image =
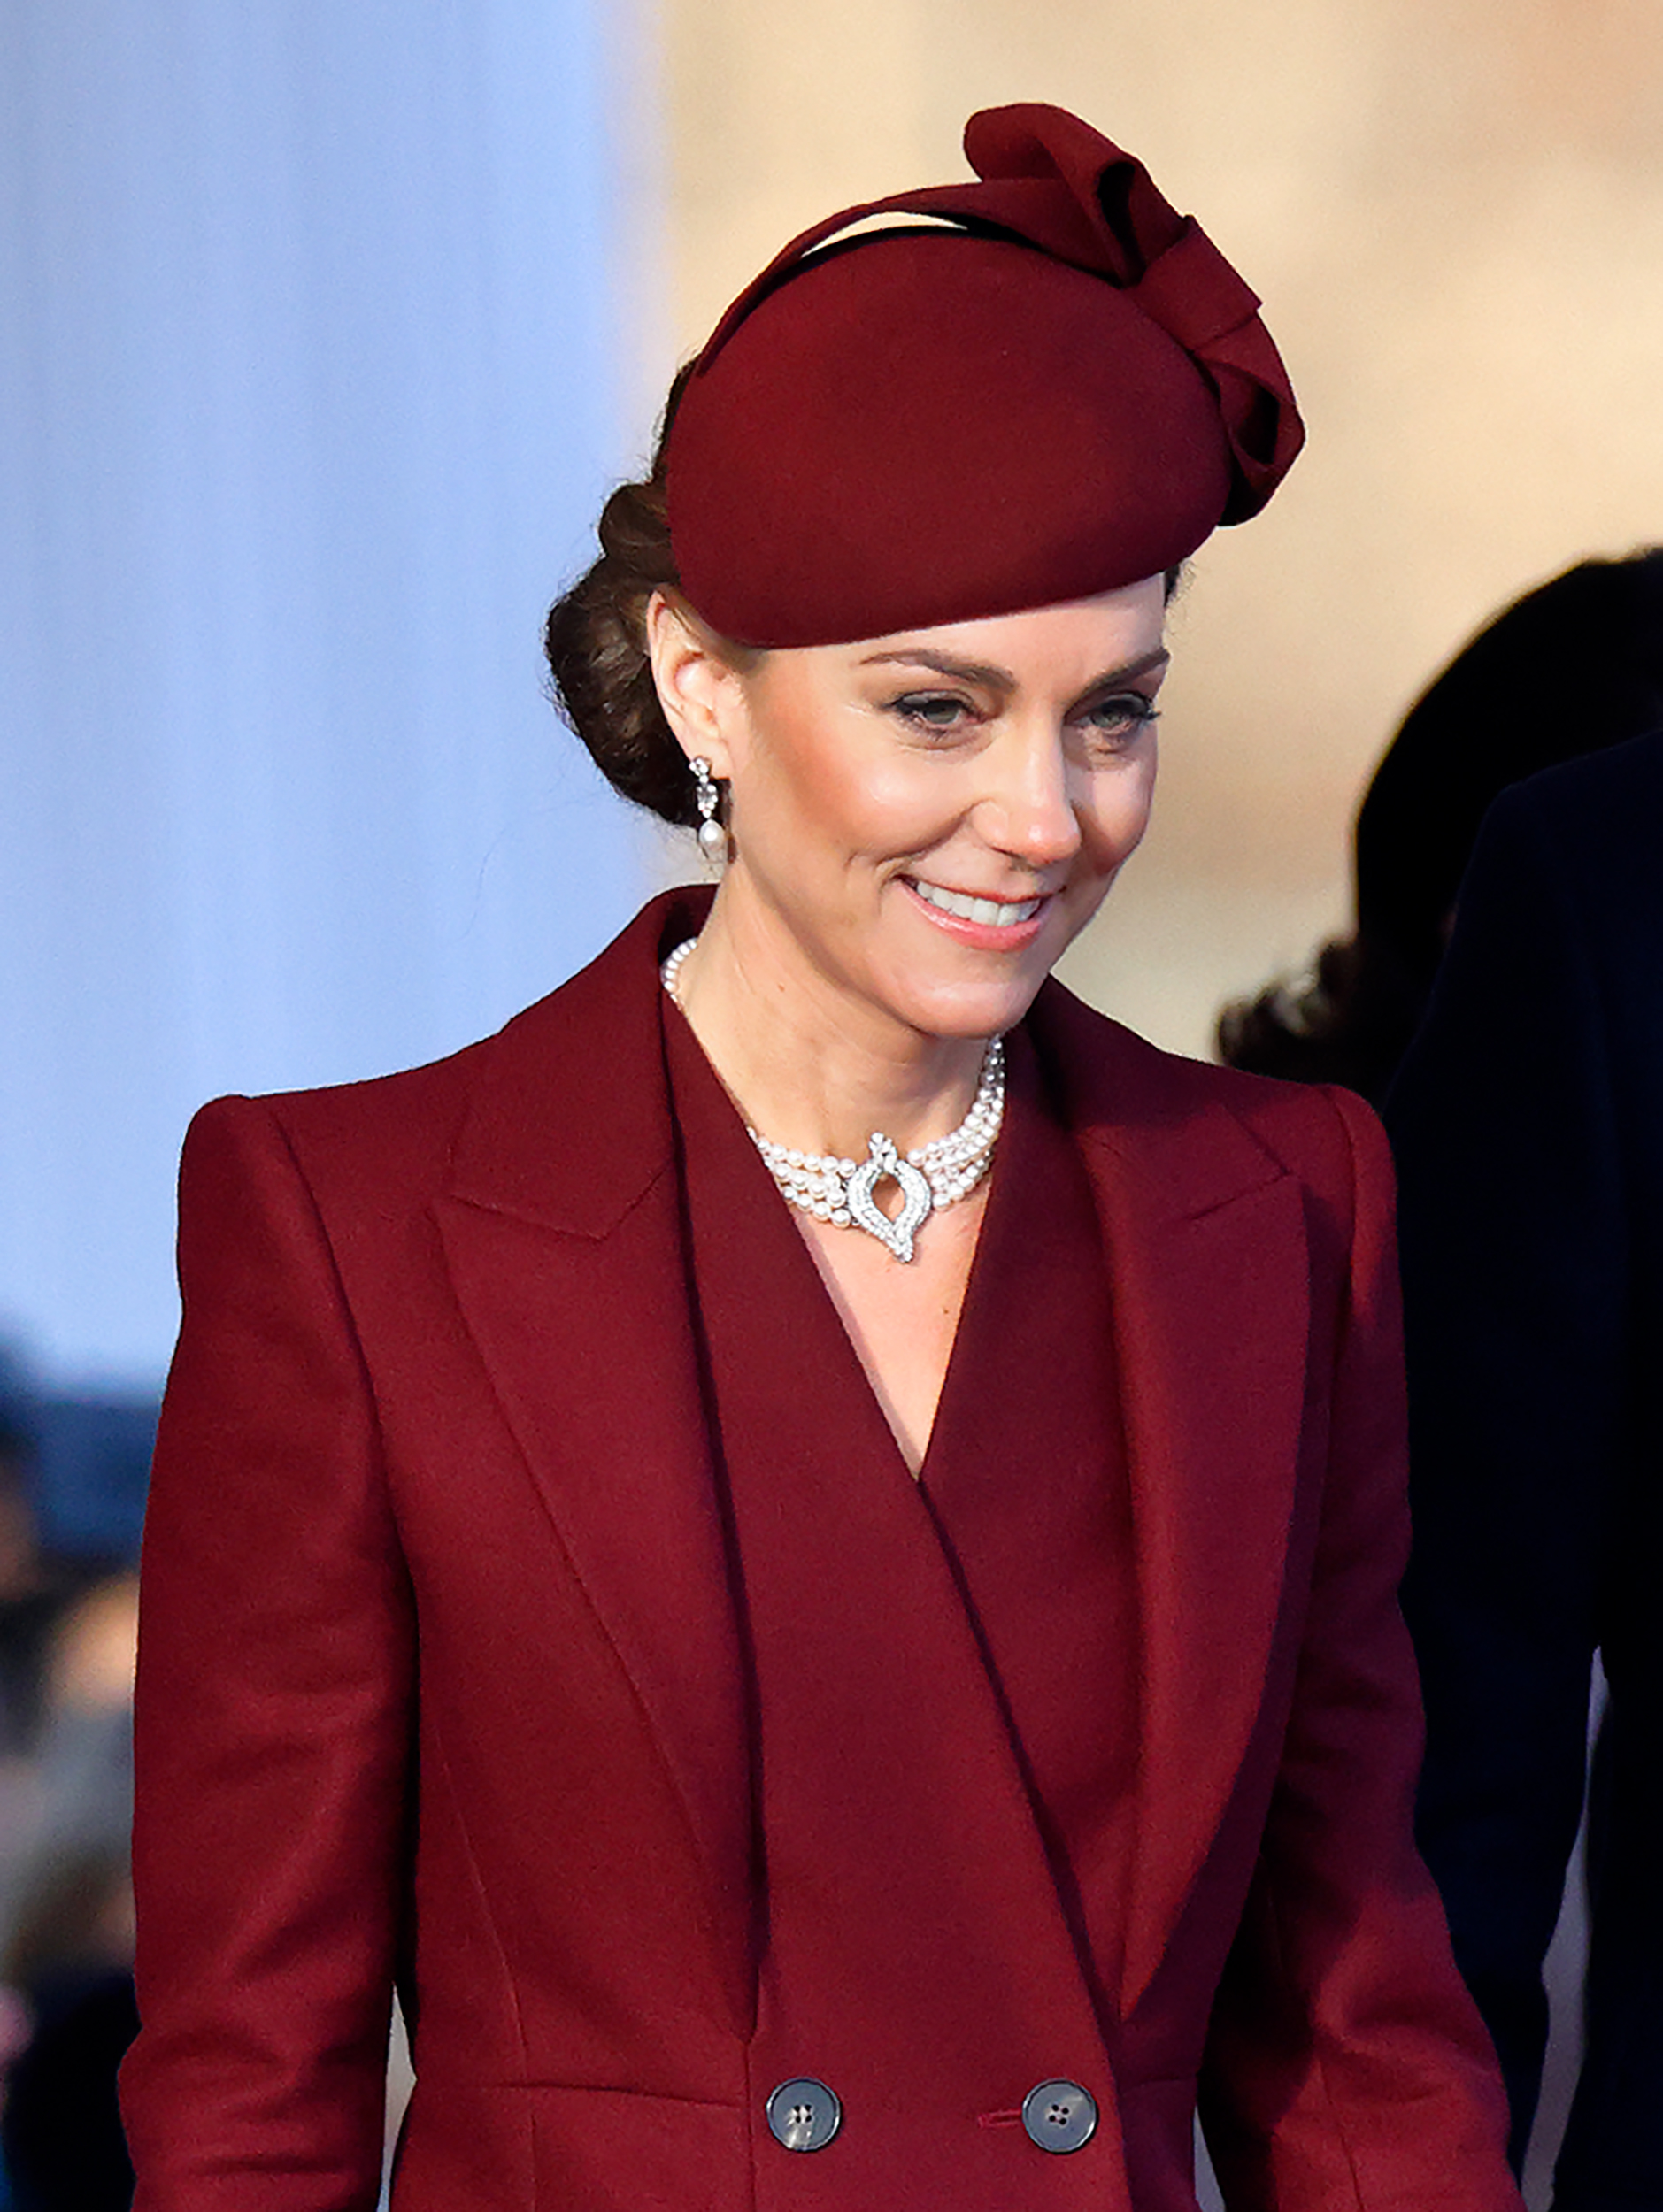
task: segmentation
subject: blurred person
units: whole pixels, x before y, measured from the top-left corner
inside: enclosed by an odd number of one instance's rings
[[[1398,1165],[1410,1370],[1414,1548],[1404,1594],[1425,1682],[1429,1737],[1418,1818],[1421,1843],[1444,1897],[1457,1957],[1497,2042],[1512,2101],[1513,2159],[1522,2162],[1537,2098],[1549,2018],[1542,1974],[1583,1807],[1590,1673],[1598,1652],[1609,1686],[1588,1814],[1589,1943],[1581,2071],[1554,2179],[1556,2212],[1641,2212],[1663,2202],[1663,733],[1534,777],[1500,797],[1485,820],[1429,1014],[1388,1103]]]
[[[0,2121],[0,2202],[11,2212],[101,2212],[129,2202],[132,2185],[115,2101],[116,2065],[137,2024],[131,1988],[131,1901],[127,1861],[131,1795],[131,1701],[137,1585],[132,1573],[104,1574],[96,1560],[57,1555],[43,1545],[39,1502],[43,1458],[95,1482],[112,1425],[99,1402],[50,1396],[36,1389],[18,1356],[0,1350],[0,1740],[8,1754],[0,1827],[0,2064],[7,2075]]]
[[[130,1571],[106,1578],[82,1593],[63,1616],[50,1641],[46,1669],[47,1701],[38,1753],[40,1816],[34,1846],[36,1857],[91,1849],[125,1855],[130,1834],[132,1795],[132,1706],[137,1629],[137,1576]]]
[[[19,1354],[0,1342],[0,1762],[33,1757],[50,1701],[48,1673],[53,1663],[96,1665],[91,1641],[98,1641],[120,1682],[132,1600],[128,1563],[154,1421],[155,1400],[142,1396],[113,1397],[38,1387]],[[89,1647],[79,1661],[71,1655],[78,1634],[70,1625],[91,1594],[102,1590],[104,1596],[89,1606],[79,1640]],[[97,1621],[107,1624],[101,1640],[93,1632]]]
[[[118,2108],[118,2067],[138,2027],[132,1976],[132,1913],[130,1881],[126,1850],[89,1845],[41,1860],[1,1967],[6,1985],[26,2005],[29,2032],[11,2065],[0,2131],[10,2212],[124,2212],[133,2200],[133,2175]]]
[[[1650,549],[1623,558],[1588,558],[1511,603],[1464,647],[1413,704],[1374,774],[1357,818],[1353,844],[1355,922],[1350,933],[1323,945],[1304,982],[1279,982],[1223,1011],[1217,1047],[1225,1064],[1261,1074],[1348,1087],[1378,1107],[1423,1015],[1452,925],[1459,885],[1487,808],[1505,787],[1554,764],[1663,727],[1663,550]]]
[[[49,1557],[42,1545],[34,1486],[41,1406],[19,1360],[0,1345],[0,1763],[26,1756],[34,1747],[43,1705],[43,1676],[52,1629],[76,1587],[74,1578],[64,1564]]]
[[[25,2024],[11,2066],[0,2137],[13,2212],[119,2212],[130,2202],[133,2183],[117,2102],[117,2069],[138,2024],[132,1984],[133,1917],[128,1854],[131,1795],[130,1710],[136,1623],[135,1578],[112,1578],[80,1596],[54,1630],[44,1670],[45,1709],[38,1755],[39,1808],[19,1874],[0,1969],[10,2005]]]
[[[1384,1142],[1364,1107],[1161,1055],[1048,979],[1143,832],[1172,578],[1210,531],[1263,506],[1301,442],[1291,393],[1251,290],[1131,157],[1062,110],[1025,104],[974,117],[966,146],[978,179],[840,212],[793,242],[735,304],[673,395],[652,476],[612,495],[597,562],[550,617],[550,667],[572,721],[620,792],[698,833],[720,885],[658,898],[595,964],[491,1040],[427,1070],[335,1091],[218,1102],[193,1125],[181,1179],[182,1332],[164,1411],[146,1538],[138,1706],[139,2038],[123,2077],[142,2212],[299,2212],[374,2200],[391,1989],[402,1995],[417,2077],[391,2187],[397,2212],[546,2207],[1193,2212],[1195,2108],[1234,2205],[1515,2212],[1499,2082],[1410,1834],[1419,1719],[1395,1589],[1405,1547],[1399,1362]]]
[[[71,1388],[50,1392],[42,1402],[35,1479],[44,1543],[54,1555],[77,1565],[89,1581],[136,1561],[150,1455],[153,1448],[160,1392],[131,1391],[120,1393]]]
[[[103,1805],[102,1831],[125,1849],[130,1804],[130,1710],[135,1598],[132,1571],[109,1571],[99,1559],[51,1551],[42,1541],[42,1463],[64,1439],[56,1424],[60,1411],[90,1402],[36,1391],[19,1359],[0,1348],[0,1932],[19,1910],[18,1894],[58,1832],[84,1832],[95,1805]],[[56,1455],[84,1475],[96,1474],[99,1455],[79,1448],[89,1434],[84,1423],[71,1422],[77,1449]]]

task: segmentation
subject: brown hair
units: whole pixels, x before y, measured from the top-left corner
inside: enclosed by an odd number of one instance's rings
[[[620,795],[672,823],[690,827],[698,820],[687,761],[661,710],[647,653],[644,613],[654,591],[675,591],[679,585],[666,509],[664,456],[667,436],[691,364],[678,372],[666,400],[650,474],[645,480],[625,482],[611,493],[598,523],[601,556],[551,607],[544,627],[544,647],[556,703],[610,783]]]

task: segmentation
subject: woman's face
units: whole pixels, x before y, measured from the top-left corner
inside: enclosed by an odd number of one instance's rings
[[[712,689],[715,772],[728,780],[733,856],[721,895],[728,918],[815,988],[929,1036],[982,1037],[1020,1021],[1046,973],[1094,913],[1147,826],[1156,767],[1154,701],[1165,670],[1165,581],[1158,577],[1088,600],[835,646],[775,650],[728,673]]]

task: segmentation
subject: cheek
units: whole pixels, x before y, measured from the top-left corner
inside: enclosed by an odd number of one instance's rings
[[[812,717],[795,718],[776,712],[766,728],[753,738],[743,780],[735,783],[735,824],[741,847],[748,841],[753,856],[766,852],[795,867],[801,867],[824,839],[837,836],[846,808],[834,753],[817,739]]]
[[[1111,874],[1128,857],[1141,841],[1150,821],[1155,779],[1153,761],[1107,783],[1089,814],[1085,826],[1085,841],[1098,871]]]
[[[847,753],[812,701],[778,705],[753,729],[751,749],[752,780],[768,805],[783,801],[802,816],[833,815],[845,810],[851,772]]]
[[[850,779],[869,843],[878,849],[910,849],[921,841],[933,841],[945,823],[956,819],[961,805],[940,762],[922,757],[888,755],[871,760],[863,773]]]
[[[912,848],[933,824],[938,811],[926,764],[864,755],[858,744],[829,745],[822,742],[796,749],[788,767],[791,803],[801,830],[812,836],[825,854],[882,859]]]

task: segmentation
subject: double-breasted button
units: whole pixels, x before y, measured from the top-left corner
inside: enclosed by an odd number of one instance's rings
[[[825,2147],[839,2131],[843,2109],[836,2095],[826,2084],[814,2078],[797,2078],[784,2082],[773,2092],[765,2107],[768,2126],[775,2139],[787,2150],[810,2153]]]
[[[1082,2147],[1090,2139],[1097,2125],[1098,2111],[1094,2098],[1079,2085],[1063,2078],[1042,2082],[1028,2093],[1021,2109],[1022,2124],[1030,2139],[1041,2149],[1054,2154],[1072,2153]]]

